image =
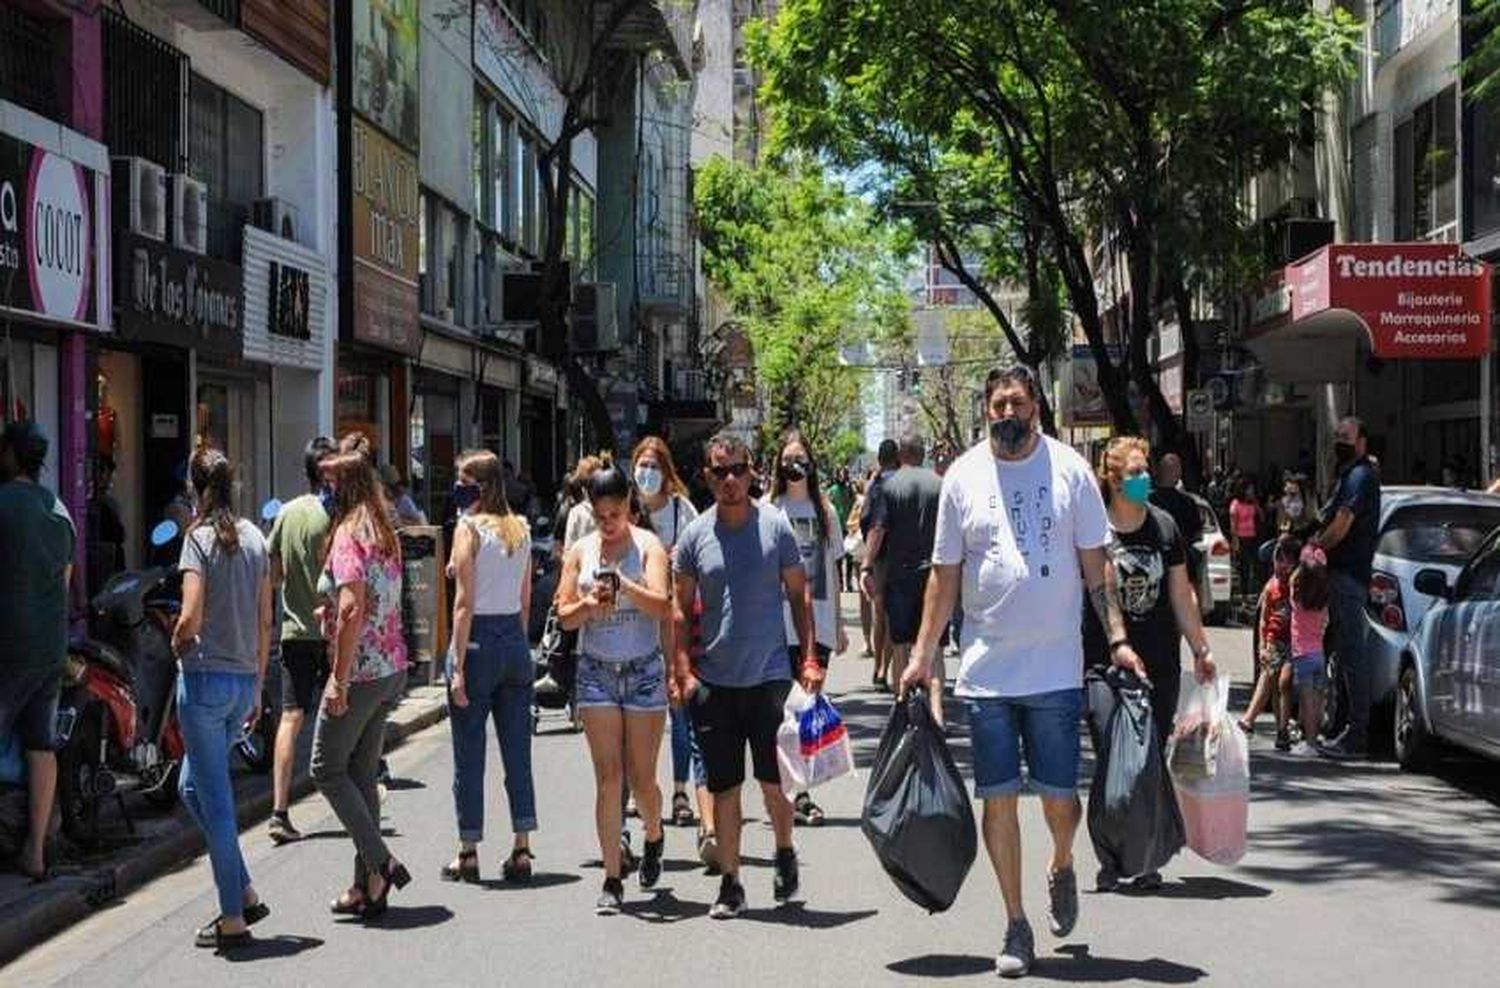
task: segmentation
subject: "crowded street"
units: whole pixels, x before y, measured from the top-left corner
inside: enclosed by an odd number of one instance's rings
[[[629,880],[622,915],[596,919],[591,908],[599,871],[591,825],[592,785],[585,744],[556,716],[544,719],[535,747],[538,799],[537,872],[530,888],[507,885],[497,875],[504,842],[482,844],[480,886],[455,886],[438,881],[452,828],[451,745],[445,724],[416,735],[393,755],[383,821],[414,878],[378,925],[363,926],[328,915],[327,904],[348,877],[348,858],[339,824],[316,797],[293,805],[309,841],[276,849],[257,827],[243,835],[248,865],[273,913],[257,930],[257,944],[227,964],[207,952],[182,950],[182,934],[214,911],[207,862],[202,859],[149,885],[14,962],[0,979],[17,986],[245,985],[324,985],[352,980],[375,986],[426,983],[458,985],[783,983],[810,976],[851,984],[993,982],[1000,902],[981,860],[950,913],[929,916],[896,893],[858,829],[864,774],[819,790],[828,816],[821,829],[797,828],[804,883],[799,900],[778,908],[770,903],[769,833],[761,810],[747,809],[746,921],[719,925],[706,917],[715,886],[696,861],[691,828],[667,827],[666,873],[658,890],[643,894]],[[1500,864],[1491,852],[1500,840],[1500,789],[1486,764],[1458,759],[1433,776],[1402,776],[1389,764],[1344,765],[1279,756],[1263,730],[1254,747],[1249,851],[1238,867],[1220,869],[1184,852],[1164,870],[1164,889],[1152,895],[1083,893],[1079,926],[1067,939],[1040,942],[1035,979],[1065,983],[1243,986],[1300,983],[1308,971],[1336,971],[1339,982],[1380,988],[1419,984],[1488,985],[1497,959],[1495,939],[1482,934],[1500,919]],[[860,764],[867,767],[891,700],[868,689],[868,661],[853,657],[833,665],[830,694],[851,727]],[[1212,632],[1216,648],[1239,682],[1248,671],[1247,633],[1228,629]],[[1030,846],[1045,834],[1034,798],[1022,800],[1023,840]],[[503,810],[498,766],[491,762],[490,812]],[[1082,834],[1076,849],[1081,874],[1093,875],[1094,858]],[[1039,866],[1026,873],[1027,896],[1035,901],[1045,888]],[[967,747],[956,730],[951,745],[966,769]]]

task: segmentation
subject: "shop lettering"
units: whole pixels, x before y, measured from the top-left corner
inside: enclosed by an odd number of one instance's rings
[[[37,201],[33,219],[35,263],[38,269],[68,276],[83,277],[85,263],[85,217],[80,213],[65,210],[47,202]]]
[[[239,300],[233,292],[214,288],[194,263],[189,263],[178,277],[169,268],[169,259],[166,255],[154,259],[146,248],[136,248],[132,255],[131,302],[137,311],[148,316],[159,317],[193,327],[218,328],[234,332],[239,326]]]
[[[370,244],[376,259],[397,270],[401,270],[405,267],[402,228],[401,223],[372,208],[369,219]]]
[[[420,207],[415,159],[401,151],[365,126],[355,123],[353,130],[353,191],[368,212],[366,243],[360,248],[364,255],[395,271],[404,272],[408,269],[406,241],[413,236]]]
[[[18,202],[14,186],[10,181],[0,182],[0,231],[14,235],[19,232]],[[0,268],[19,270],[21,255],[14,242],[0,242]]]
[[[1479,276],[1483,271],[1481,263],[1466,258],[1455,256],[1431,259],[1415,259],[1396,254],[1385,260],[1365,260],[1349,254],[1339,254],[1335,257],[1341,278],[1391,279],[1400,278],[1450,278]]]

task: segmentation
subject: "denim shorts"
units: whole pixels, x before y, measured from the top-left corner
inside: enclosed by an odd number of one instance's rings
[[[1322,653],[1312,653],[1295,657],[1292,661],[1293,683],[1295,689],[1309,688],[1323,692],[1328,686],[1326,659]]]
[[[580,709],[610,707],[629,712],[647,713],[664,712],[668,706],[664,660],[660,651],[647,656],[621,661],[603,660],[587,655],[579,656],[576,675],[576,707]]]
[[[1017,794],[1022,787],[1021,764],[1023,751],[1032,787],[1044,797],[1063,798],[1075,794],[1081,757],[1080,720],[1084,705],[1081,687],[1023,696],[965,699],[972,739],[976,799]]]
[[[62,668],[60,664],[52,669],[31,669],[17,673],[8,670],[0,683],[0,738],[8,738],[13,732],[20,738],[24,751],[54,751],[57,741],[55,729],[61,686]]]

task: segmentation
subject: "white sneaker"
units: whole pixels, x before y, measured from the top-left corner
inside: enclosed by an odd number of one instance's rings
[[[1313,745],[1306,741],[1299,741],[1290,748],[1290,754],[1297,757],[1314,758],[1319,757],[1318,749]]]

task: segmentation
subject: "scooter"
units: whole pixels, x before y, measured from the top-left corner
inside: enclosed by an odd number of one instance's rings
[[[165,809],[175,804],[184,748],[175,708],[178,667],[171,648],[171,633],[180,608],[176,566],[161,566],[116,574],[90,602],[88,638],[71,646],[64,673],[64,687],[57,718],[59,794],[63,833],[83,848],[96,845],[99,837],[99,804],[111,795],[118,800],[128,828],[135,830],[124,805],[124,793],[139,792],[154,806]],[[157,549],[173,541],[179,530],[171,520],[160,522],[150,537]]]
[[[253,728],[243,728],[233,747],[248,768],[259,775],[270,771],[273,761],[275,740],[280,722],[279,685],[281,645],[280,634],[283,614],[280,592],[275,592],[273,596],[273,613],[271,639],[266,673],[260,697],[260,715]],[[281,501],[273,497],[262,506],[260,516],[264,533],[268,535],[283,506]]]

